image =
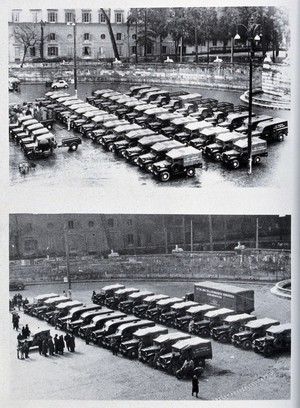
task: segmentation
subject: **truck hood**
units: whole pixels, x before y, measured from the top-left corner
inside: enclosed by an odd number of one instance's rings
[[[228,156],[236,156],[240,155],[240,153],[234,149],[233,149],[226,151],[226,154],[225,152],[226,156],[230,157]]]
[[[148,154],[141,155],[140,158],[141,161],[144,162],[151,160],[155,158],[155,155],[152,153],[146,153]]]
[[[167,168],[171,165],[170,164],[167,160],[163,160],[161,161],[160,161],[156,163],[153,164],[155,165],[153,165],[157,170]]]
[[[137,154],[143,150],[140,147],[136,146],[137,147],[133,147],[128,149],[127,150],[128,155],[132,155]]]
[[[126,146],[130,143],[126,140],[120,140],[122,141],[118,141],[113,144],[117,147],[119,147]]]
[[[128,347],[133,346],[134,346],[139,343],[139,340],[137,339],[131,339],[133,340],[128,340],[124,342],[122,342],[122,344]]]

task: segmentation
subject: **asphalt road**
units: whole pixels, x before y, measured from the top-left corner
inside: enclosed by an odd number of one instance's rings
[[[196,400],[191,395],[191,384],[189,380],[178,380],[174,377],[149,367],[138,361],[132,361],[120,356],[113,356],[111,352],[91,344],[87,345],[80,339],[76,339],[76,353],[65,352],[64,356],[43,357],[33,350],[28,360],[17,360],[16,355],[16,335],[11,326],[9,313],[9,341],[10,357],[9,384],[10,400],[125,400]],[[290,398],[290,357],[287,353],[268,358],[227,345],[212,341],[213,351],[213,359],[207,363],[204,375],[200,379],[200,400],[286,400]],[[258,318],[265,317],[275,318],[284,323],[290,321],[290,301],[270,294],[271,285],[247,285],[255,290],[255,314]],[[193,290],[192,284],[185,282],[176,283],[144,282],[126,282],[125,285],[152,290],[156,293],[166,293],[172,296],[180,296]],[[73,283],[73,298],[89,303],[92,290],[98,290],[108,282],[96,283]],[[21,293],[30,299],[37,294],[53,292],[61,293],[65,286],[61,284],[57,285],[29,286]],[[52,335],[61,332],[44,322],[26,315],[21,312],[20,325],[28,323],[32,333],[39,328],[50,328]],[[15,292],[10,292],[11,298]]]
[[[132,188],[137,189],[145,186],[153,188],[170,187],[211,187],[225,189],[232,187],[283,187],[286,182],[286,175],[291,173],[289,168],[291,161],[286,158],[291,157],[291,134],[283,143],[273,142],[268,145],[268,157],[263,159],[260,165],[253,166],[253,174],[249,177],[246,166],[235,170],[231,170],[220,163],[213,162],[204,158],[203,168],[196,171],[196,176],[192,178],[180,177],[171,179],[168,183],[163,183],[147,173],[117,157],[113,153],[105,151],[101,146],[93,144],[90,140],[84,139],[82,144],[76,152],[70,152],[65,148],[56,149],[55,154],[50,158],[35,161],[36,167],[24,176],[19,173],[18,168],[19,163],[24,161],[24,156],[19,147],[12,142],[9,143],[9,152],[10,182],[13,186],[40,187],[54,186],[59,187],[109,187],[113,185],[121,191]],[[20,94],[10,94],[10,103],[21,103],[25,101],[32,101],[37,97],[43,96],[49,89],[42,85],[22,85]],[[125,84],[79,84],[78,96],[83,99],[96,89],[111,88],[126,92],[129,87]],[[203,97],[213,97],[221,101],[232,102],[236,105],[240,104],[239,93],[226,91],[200,90]],[[58,122],[54,127],[53,132],[59,141],[74,131],[69,132]],[[271,111],[255,107],[254,112],[289,118],[289,111]],[[199,89],[188,88],[189,92],[198,91]],[[72,95],[72,85],[68,91]]]

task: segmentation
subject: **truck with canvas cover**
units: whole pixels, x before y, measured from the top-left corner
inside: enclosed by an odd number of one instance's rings
[[[100,292],[96,293],[92,296],[92,302],[99,305],[104,305],[105,301],[106,298],[111,297],[113,296],[114,292],[120,289],[124,289],[125,287],[125,285],[116,283],[118,284],[114,284],[105,286],[101,289],[100,288]]]
[[[70,324],[76,321],[80,318],[82,317],[83,313],[92,312],[94,312],[103,309],[99,306],[94,304],[90,304],[88,305],[84,305],[72,308],[66,316],[58,318],[56,322],[56,326],[61,329],[65,330],[70,327]]]
[[[176,134],[178,136],[179,133],[184,131],[184,127],[189,123],[198,123],[197,119],[190,116],[182,117],[183,116],[172,119],[170,122],[170,125],[161,129],[162,134],[171,138],[175,138]],[[176,137],[178,138],[176,140],[180,141],[180,137]]]
[[[252,346],[252,342],[257,338],[262,337],[265,335],[267,329],[273,326],[281,324],[279,321],[274,319],[268,318],[263,318],[252,321],[245,324],[240,332],[233,334],[231,341],[234,346],[243,348],[245,350],[251,350]]]
[[[184,301],[184,298],[173,297],[172,298],[168,298],[160,300],[156,303],[156,307],[154,308],[148,309],[146,313],[146,318],[158,322],[161,314],[170,311],[172,305],[176,304],[174,303],[179,303]]]
[[[272,119],[272,117],[268,115],[256,115],[255,117],[251,118],[251,129],[252,131],[256,130],[257,125],[262,122],[267,121]],[[235,129],[238,132],[247,134],[249,129],[249,118],[246,118],[241,125]]]
[[[106,322],[110,320],[121,318],[127,316],[125,314],[118,311],[113,311],[95,316],[89,324],[81,326],[78,330],[78,333],[79,337],[84,338],[90,338],[93,331],[95,331],[101,329]]]
[[[169,326],[174,326],[175,320],[175,319],[185,315],[186,310],[187,310],[191,307],[196,306],[199,304],[193,301],[186,301],[184,302],[177,303],[173,305],[172,305],[169,312],[162,313],[159,318],[159,322],[162,324]]]
[[[114,334],[119,326],[129,323],[140,321],[140,319],[136,317],[132,316],[125,316],[127,317],[123,317],[107,321],[102,328],[91,333],[91,341],[95,344],[103,346],[105,346],[104,338],[109,335]]]
[[[110,150],[111,150],[114,143],[115,142],[119,141],[124,140],[126,134],[132,131],[136,131],[141,129],[141,126],[135,123],[133,124],[126,123],[128,124],[126,124],[115,127],[111,130],[107,132],[107,134],[103,136],[101,140],[101,144],[105,149]]]
[[[24,306],[24,313],[27,314],[32,314],[32,312],[36,307],[43,306],[45,300],[52,298],[58,297],[59,295],[55,293],[46,293],[48,294],[44,294],[38,295],[34,297],[32,302],[28,303]]]
[[[248,140],[244,138],[235,142],[232,149],[227,151],[222,154],[221,159],[225,164],[230,166],[231,168],[236,169],[242,165],[248,163]],[[253,164],[261,164],[261,157],[268,157],[267,142],[263,140],[258,137],[252,137],[252,143],[251,156]]]
[[[105,307],[99,306],[95,306],[99,308],[99,309],[85,311],[76,319],[69,322],[67,331],[77,335],[80,328],[81,327],[89,325],[94,317],[106,314],[114,311],[111,310],[113,309],[109,309]]]
[[[265,336],[260,338],[255,339],[252,344],[252,348],[254,352],[262,354],[266,357],[269,357],[276,353],[287,351],[290,351],[291,347],[291,326],[290,322],[285,324],[271,326],[266,332]]]
[[[240,330],[244,325],[250,321],[256,320],[256,316],[251,315],[246,313],[241,313],[243,314],[230,315],[223,319],[223,325],[212,328],[211,335],[212,339],[217,340],[223,343],[227,343],[231,341],[232,336]]]
[[[142,291],[130,294],[127,300],[120,302],[118,306],[119,310],[127,314],[132,314],[133,312],[133,308],[136,306],[141,304],[145,298],[146,298],[155,294],[154,293],[149,291],[143,290],[145,291]]]
[[[205,313],[202,320],[197,320],[199,321],[194,322],[190,330],[190,333],[203,337],[207,337],[210,336],[211,328],[222,325],[224,318],[230,315],[234,315],[235,314],[234,310],[226,308],[221,308],[219,309],[211,310]]]
[[[156,295],[150,296],[144,299],[141,305],[136,306],[133,308],[133,312],[135,316],[142,318],[144,318],[148,309],[152,309],[156,307],[156,303],[160,300],[169,298],[169,296],[167,295],[162,294],[158,294]]]
[[[124,135],[124,139],[113,143],[111,150],[114,153],[122,156],[124,151],[128,148],[130,148],[136,146],[139,140],[147,136],[152,136],[156,133],[150,129],[145,128],[147,129],[142,129],[130,131]]]
[[[223,283],[207,281],[196,283],[194,285],[194,300],[201,304],[210,304],[221,308],[222,307],[229,308],[233,310],[237,313],[250,313],[254,311],[254,290],[240,287]]]
[[[128,298],[130,294],[139,292],[139,289],[138,289],[130,287],[128,288],[120,289],[114,292],[113,296],[108,298],[106,298],[105,303],[106,306],[112,309],[118,309],[118,307],[119,303],[128,299]]]
[[[65,317],[71,309],[78,306],[82,306],[83,304],[82,302],[75,300],[69,300],[71,301],[59,303],[55,308],[54,310],[46,313],[43,315],[44,320],[53,325],[54,325],[59,317]]]
[[[165,157],[165,153],[169,152],[170,150],[184,147],[185,146],[181,143],[175,140],[169,140],[165,142],[160,142],[155,144],[151,147],[150,152],[143,155],[140,155],[138,159],[138,163],[139,167],[146,170],[150,172],[152,167],[152,163],[163,160]]]
[[[226,132],[222,132],[218,135],[216,135],[215,140],[205,146],[203,150],[203,154],[207,157],[216,161],[220,161],[222,157],[222,153],[228,150],[232,149],[234,143],[239,140],[247,138],[247,135],[234,131],[230,133],[225,127]]]
[[[148,136],[144,137],[139,140],[136,146],[130,147],[124,150],[123,155],[123,156],[128,162],[136,164],[138,163],[138,157],[141,155],[148,153],[153,145],[159,142],[164,142],[169,140],[167,137],[161,134],[154,134],[156,135]]]
[[[190,146],[192,146],[202,151],[205,147],[206,146],[211,144],[215,142],[215,140],[218,136],[227,132],[228,132],[226,128],[223,128],[219,126],[214,126],[216,127],[207,127],[201,130],[198,138],[193,138],[195,139],[190,140]]]
[[[193,325],[195,322],[203,320],[204,318],[205,313],[211,310],[215,310],[216,308],[215,306],[209,305],[203,304],[205,305],[199,305],[193,306],[186,310],[186,314],[175,319],[174,326],[176,328],[180,330],[187,331],[189,331],[189,328],[192,330]]]
[[[137,330],[133,335],[133,339],[125,341],[120,344],[119,350],[123,356],[129,357],[131,359],[137,358],[139,356],[142,349],[151,345],[154,339],[163,334],[168,334],[168,329],[162,327],[154,326]]]
[[[256,129],[253,133],[252,136],[258,136],[263,139],[267,141],[274,140],[276,140],[280,142],[284,141],[284,138],[288,136],[288,121],[284,119],[276,117],[268,121],[264,121],[261,123],[257,125]]]

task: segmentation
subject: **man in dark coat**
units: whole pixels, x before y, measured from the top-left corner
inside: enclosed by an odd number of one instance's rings
[[[199,388],[199,381],[197,376],[195,375],[193,375],[192,380],[192,396],[193,396],[195,392],[197,398],[198,398]]]
[[[29,345],[26,339],[23,344],[23,350],[25,358],[25,359],[29,358]]]
[[[59,352],[59,341],[58,336],[56,333],[54,339],[55,353],[58,354]]]
[[[42,353],[46,358],[48,351],[48,340],[46,339],[44,339],[42,345]]]
[[[65,341],[64,343],[63,335],[60,335],[58,340],[59,344],[59,354],[63,355],[64,353]]]
[[[27,323],[24,328],[24,326],[23,325],[22,333],[22,335],[24,330],[24,338],[28,338],[30,335],[30,331]]]
[[[69,342],[70,346],[70,351],[73,352],[75,351],[75,338],[73,334],[72,335],[71,333]]]
[[[43,341],[40,337],[38,340],[38,348],[40,356],[42,354],[43,346]]]
[[[53,356],[54,354],[54,344],[52,338],[52,337],[51,335],[48,339],[48,343],[49,355]]]
[[[70,336],[68,333],[64,336],[65,344],[66,342],[66,346],[67,348],[69,352],[71,348],[70,347]]]

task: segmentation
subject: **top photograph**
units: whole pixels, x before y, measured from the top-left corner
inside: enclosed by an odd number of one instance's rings
[[[290,58],[291,31],[289,9],[284,7],[215,7],[58,9],[50,8],[31,9],[23,2],[24,8],[10,8],[8,15],[9,161],[10,185],[35,188],[44,187],[94,187],[109,188],[115,184],[133,188],[183,187],[188,188],[284,188],[288,174],[292,174],[293,137],[288,133],[291,116],[291,77],[293,69]]]

